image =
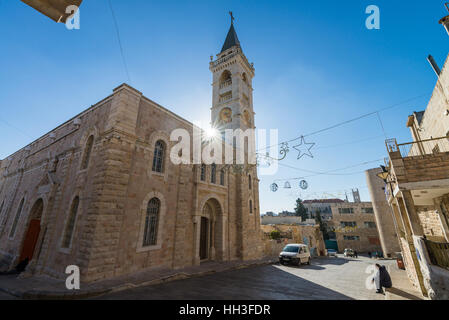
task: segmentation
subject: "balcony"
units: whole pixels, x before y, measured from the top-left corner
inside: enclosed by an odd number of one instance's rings
[[[449,193],[449,141],[447,137],[442,137],[425,140],[398,144],[396,139],[390,139],[386,141],[386,145],[389,156],[388,165],[390,173],[390,181],[397,188],[403,187],[410,190],[421,190],[419,197],[423,198],[438,197],[435,193],[437,189],[445,189],[440,192]],[[432,189],[434,192],[424,192],[428,189]]]

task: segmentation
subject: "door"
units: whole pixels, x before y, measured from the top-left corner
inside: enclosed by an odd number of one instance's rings
[[[24,260],[27,257],[30,262],[32,259],[33,255],[39,235],[40,231],[40,220],[36,219],[30,221],[30,223],[25,237],[21,254],[19,261],[20,262]]]
[[[208,234],[209,226],[208,219],[204,217],[201,217],[200,236],[200,260],[204,260],[208,258]]]

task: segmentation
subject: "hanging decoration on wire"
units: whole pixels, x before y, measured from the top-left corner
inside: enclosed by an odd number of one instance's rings
[[[299,185],[302,190],[306,190],[308,187],[308,182],[305,180],[301,180],[299,184]]]
[[[270,188],[272,192],[276,192],[278,189],[278,185],[276,183],[272,183],[274,184],[271,184]]]
[[[293,146],[293,148],[299,152],[297,159],[299,160],[300,159],[305,155],[310,157],[313,158],[313,156],[310,150],[315,146],[315,143],[307,143],[305,140],[304,136],[302,136],[300,137],[301,141],[299,145]]]
[[[284,188],[287,189],[291,189],[291,183],[290,185],[289,181],[286,181],[284,185]]]

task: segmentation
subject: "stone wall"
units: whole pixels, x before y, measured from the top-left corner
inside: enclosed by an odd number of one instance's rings
[[[422,226],[424,234],[428,237],[429,240],[440,242],[445,242],[444,233],[442,227],[440,218],[438,214],[434,208],[424,207],[417,207],[416,210],[418,214],[421,226]]]
[[[382,179],[381,179],[376,175],[382,172],[381,168],[375,168],[366,171],[366,178],[374,211],[375,219],[383,252],[386,257],[390,256],[394,256],[395,253],[400,252],[399,240],[396,233],[392,210],[387,201],[385,191],[386,186]]]
[[[263,243],[263,255],[266,257],[277,258],[279,254],[285,246],[290,243],[298,243],[307,244],[311,250],[311,255],[326,255],[324,240],[322,234],[319,229],[319,226],[278,225],[261,225],[261,235]],[[272,240],[269,234],[273,231],[280,231],[282,238],[278,240]]]

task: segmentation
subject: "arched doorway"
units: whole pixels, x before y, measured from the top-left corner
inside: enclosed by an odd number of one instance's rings
[[[32,260],[34,251],[39,237],[41,221],[44,205],[43,201],[44,200],[40,199],[35,202],[30,212],[30,220],[27,231],[24,237],[21,254],[19,261],[20,262],[28,258],[28,262]]]
[[[211,197],[204,205],[202,209],[199,230],[200,234],[199,239],[199,257],[200,261],[215,260],[222,260],[223,258],[224,245],[223,240],[224,233],[223,226],[223,216],[220,203],[215,199]]]

